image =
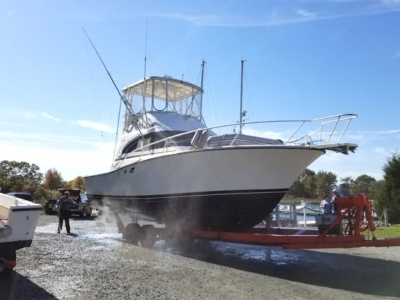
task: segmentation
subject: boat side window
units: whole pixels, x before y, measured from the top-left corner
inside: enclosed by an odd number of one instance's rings
[[[163,132],[156,132],[151,134],[151,143],[154,143],[163,139],[167,137],[167,136],[164,135]],[[165,141],[157,143],[152,146],[152,149],[157,149],[164,148],[165,144]]]
[[[192,132],[174,138],[173,140],[175,141],[178,146],[191,146],[191,141],[195,133],[196,132]],[[179,134],[184,132],[175,132],[173,133],[174,135]]]
[[[130,142],[123,148],[122,153],[122,154],[126,154],[131,152],[135,150],[136,148],[137,150],[138,141],[140,140],[136,139]]]
[[[172,138],[163,142],[158,143],[154,145],[153,144],[153,149],[159,148],[163,148],[165,145],[170,146],[189,146],[191,145],[191,141],[194,135],[194,132]],[[162,131],[160,132],[152,133],[152,138],[151,142],[153,143],[157,141],[183,133],[185,132],[181,131]]]
[[[162,131],[158,132],[155,132],[147,134],[142,138],[135,139],[128,143],[122,150],[122,154],[126,154],[130,153],[135,150],[145,146],[151,143],[156,143],[150,147],[152,150],[156,149],[160,149],[165,148],[166,142],[168,146],[190,146],[192,138],[193,138],[194,132],[190,133],[186,135],[179,136],[162,142],[157,143],[155,142],[171,137],[175,135],[183,133],[182,131]]]
[[[151,143],[151,139],[150,135],[152,134],[148,134],[146,135],[142,138],[140,139],[138,143],[138,147],[137,148],[145,147],[147,145]]]

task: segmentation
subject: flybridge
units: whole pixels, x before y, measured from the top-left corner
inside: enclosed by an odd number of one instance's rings
[[[174,102],[185,99],[189,98],[193,98],[198,95],[204,93],[202,88],[191,83],[180,80],[175,79],[170,76],[164,76],[160,77],[156,76],[152,76],[147,78],[133,84],[127,87],[122,90],[126,95],[131,94],[142,96],[153,99],[157,99],[161,101],[170,102]]]
[[[176,113],[195,118],[200,121],[203,121],[202,110],[202,102],[203,88],[188,82],[175,79],[169,76],[157,77],[159,76],[152,76],[135,83],[123,89],[123,96],[126,100],[129,107],[125,115],[125,130],[129,131],[128,129],[137,117],[147,112],[155,112]],[[133,117],[129,112],[130,109],[136,112]]]

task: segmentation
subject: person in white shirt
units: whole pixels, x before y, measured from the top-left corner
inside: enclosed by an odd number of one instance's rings
[[[324,214],[332,214],[333,212],[333,204],[331,200],[328,195],[324,195],[323,199],[320,204],[321,209]]]

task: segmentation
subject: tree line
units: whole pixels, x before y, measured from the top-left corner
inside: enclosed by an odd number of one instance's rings
[[[369,199],[375,199],[382,181],[378,181],[374,178],[365,174],[358,176],[355,180],[351,177],[340,178],[338,182],[337,175],[331,172],[322,171],[316,172],[306,168],[293,184],[286,195],[287,198],[300,198],[317,199],[321,198],[325,195],[331,195],[333,188],[338,188],[343,196],[352,195],[350,194],[356,195],[363,192]]]
[[[346,177],[338,179],[335,173],[323,171],[315,172],[309,169],[305,169],[292,185],[285,197],[290,199],[301,198],[316,199],[321,198],[326,194],[330,195],[333,187],[338,187],[344,196],[364,193],[368,198],[373,200],[374,209],[381,214],[385,208],[388,209],[389,217],[391,223],[400,224],[400,154],[394,153],[387,161],[382,169],[384,174],[383,179],[379,181],[368,175],[364,174],[359,176],[355,179],[351,177]],[[22,192],[23,191],[31,193],[37,200],[51,199],[58,198],[60,195],[57,189],[62,187],[77,188],[85,192],[85,183],[82,176],[78,176],[74,179],[70,181],[65,181],[60,173],[54,168],[47,170],[44,174],[40,172],[39,166],[25,162],[10,161],[4,160],[0,162],[0,186],[2,194],[14,191]]]
[[[364,174],[359,176],[355,179],[351,177],[346,177],[338,179],[335,173],[323,171],[315,172],[306,168],[293,184],[286,195],[286,199],[306,198],[310,199],[321,199],[325,195],[331,195],[334,187],[339,188],[342,196],[355,195],[362,193],[366,195],[369,199],[373,200],[373,208],[378,214],[382,214],[383,210],[387,208],[390,222],[396,224],[400,224],[400,154],[394,153],[387,161],[382,168],[384,175],[382,180],[378,180],[368,175]]]
[[[0,162],[0,187],[2,193],[15,192],[27,192],[33,195],[34,199],[39,201],[47,199],[56,199],[60,197],[60,193],[56,190],[63,187],[72,188],[76,188],[85,191],[85,184],[82,176],[78,176],[74,179],[70,181],[64,180],[60,172],[59,172],[54,168],[47,170],[44,174],[40,172],[39,166],[22,161],[21,162],[4,160]]]

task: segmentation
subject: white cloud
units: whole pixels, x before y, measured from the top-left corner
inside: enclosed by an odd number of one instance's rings
[[[111,165],[113,152],[114,143],[93,143],[93,148],[89,150],[69,149],[64,149],[53,147],[45,147],[41,144],[34,145],[30,145],[27,152],[27,145],[19,145],[2,140],[1,145],[2,143],[1,158],[3,160],[8,160],[25,161],[29,163],[34,163],[39,166],[42,173],[46,172],[48,169],[53,168],[57,169],[62,175],[65,180],[71,180],[78,176],[91,175],[108,171]]]
[[[379,148],[375,148],[374,151],[375,153],[380,154],[386,153],[385,148],[381,148],[383,147]]]
[[[382,166],[386,163],[386,158],[382,155],[374,154],[372,150],[358,149],[353,153],[349,153],[349,155],[345,155],[328,151],[308,167],[310,169],[316,172],[321,171],[331,172],[337,175],[338,180],[345,177],[351,177],[355,179],[362,174],[366,174],[373,177],[377,180],[381,180],[383,177]]]
[[[41,115],[49,119],[60,122],[61,120],[49,115],[50,114],[44,113],[43,112],[39,114],[41,114]]]
[[[94,122],[86,120],[80,120],[72,122],[72,124],[97,130],[99,131],[112,133],[115,132],[115,129],[110,126],[109,125],[96,122]]]
[[[382,0],[382,4],[378,5],[373,8],[365,8],[361,6],[351,11],[347,9],[341,9],[346,13],[328,13],[323,15],[304,9],[299,9],[293,14],[279,14],[277,10],[265,13],[263,9],[258,10],[264,14],[255,15],[250,19],[245,19],[238,15],[233,15],[203,14],[186,14],[177,12],[171,13],[166,12],[160,13],[156,12],[153,16],[164,18],[176,19],[182,21],[192,23],[199,26],[220,27],[235,27],[239,28],[254,27],[264,27],[279,26],[314,21],[322,21],[346,18],[369,16],[400,12],[400,7],[396,6],[400,0]],[[338,1],[340,5],[344,5],[348,2],[354,2],[352,1]]]
[[[15,144],[21,143],[28,147],[32,144],[43,144],[43,142],[47,142],[53,144],[61,144],[66,142],[70,144],[72,143],[77,144],[82,144],[91,145],[96,142],[87,137],[84,139],[79,138],[79,137],[63,135],[55,134],[36,133],[32,132],[28,133],[18,133],[10,131],[0,131],[0,138],[3,137],[5,142],[11,139],[13,140]]]
[[[243,131],[242,129],[243,134],[256,136],[273,139],[280,139],[284,141],[289,137],[289,132],[279,132],[267,131],[263,131],[248,127],[249,128],[243,127]]]
[[[29,119],[35,118],[37,115],[36,113],[25,111],[15,111],[7,110],[9,111],[5,111],[5,114],[10,116],[14,116],[21,117]]]
[[[400,0],[381,0],[381,4],[382,3],[386,6],[391,6],[389,7],[396,6],[400,6]]]
[[[330,151],[327,151],[324,155],[319,158],[319,160],[322,160],[324,162],[336,162],[340,161],[343,157],[343,154]]]
[[[379,131],[378,134],[395,134],[400,133],[400,129],[397,129],[393,130],[389,130],[383,131]]]
[[[296,11],[297,14],[304,18],[312,18],[317,16],[319,14],[317,13],[312,12],[302,9],[300,9]]]
[[[61,120],[52,116],[47,113],[43,112],[33,112],[29,111],[13,110],[8,110],[4,112],[6,115],[20,118],[33,119],[38,117],[39,116],[47,118],[55,121],[59,121],[60,122]]]

